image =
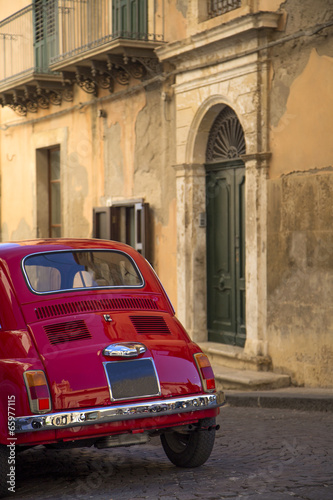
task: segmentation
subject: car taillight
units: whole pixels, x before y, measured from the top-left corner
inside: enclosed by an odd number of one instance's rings
[[[198,353],[193,355],[194,356],[201,378],[203,388],[205,392],[211,392],[215,391],[215,379],[213,371],[208,358],[204,353]]]
[[[24,372],[24,378],[27,389],[30,407],[31,411],[34,413],[43,413],[47,412],[51,410],[51,401],[50,394],[45,374],[42,370],[32,370]]]

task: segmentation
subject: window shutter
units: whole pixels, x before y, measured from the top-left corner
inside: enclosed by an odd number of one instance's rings
[[[117,241],[124,241],[122,240],[121,227],[121,211],[122,211],[120,206],[111,206],[110,209],[110,220],[111,224],[110,229],[111,227],[110,239]]]
[[[124,202],[123,204],[115,205],[108,207],[95,207],[93,210],[93,238],[107,239],[122,242],[131,246],[149,260],[149,250],[150,246],[149,235],[149,204],[141,202]]]
[[[148,225],[149,203],[136,203],[134,207],[135,211],[135,249],[140,252],[143,256],[147,257],[148,249]]]
[[[94,207],[93,210],[93,237],[103,239],[111,239],[111,207]]]

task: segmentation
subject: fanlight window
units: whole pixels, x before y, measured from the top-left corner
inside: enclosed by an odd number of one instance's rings
[[[219,114],[213,124],[210,133],[207,146],[206,157],[206,162],[214,162],[230,160],[240,158],[246,151],[244,132],[242,127],[234,111],[230,107],[226,106]]]

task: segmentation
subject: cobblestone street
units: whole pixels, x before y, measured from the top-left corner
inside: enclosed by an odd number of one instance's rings
[[[221,427],[217,434],[214,450],[208,462],[199,469],[180,469],[173,466],[165,456],[158,438],[154,438],[149,445],[124,448],[98,450],[93,448],[63,451],[52,451],[41,448],[25,451],[17,456],[16,494],[10,494],[11,498],[26,500],[42,500],[46,499],[69,500],[79,499],[118,500],[140,499],[163,500],[175,499],[179,500],[202,499],[208,500],[230,498],[254,500],[284,500],[288,498],[312,500],[331,500],[333,496],[333,413],[257,408],[223,407],[218,420]]]

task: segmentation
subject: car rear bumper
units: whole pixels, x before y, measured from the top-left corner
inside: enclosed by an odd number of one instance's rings
[[[193,412],[200,410],[209,410],[217,408],[225,404],[225,397],[223,391],[212,394],[202,394],[195,396],[158,400],[147,402],[117,405],[108,407],[102,407],[55,413],[40,415],[35,415],[15,418],[16,433],[32,432],[46,430],[63,429],[78,426],[92,425],[158,416],[162,416]]]

